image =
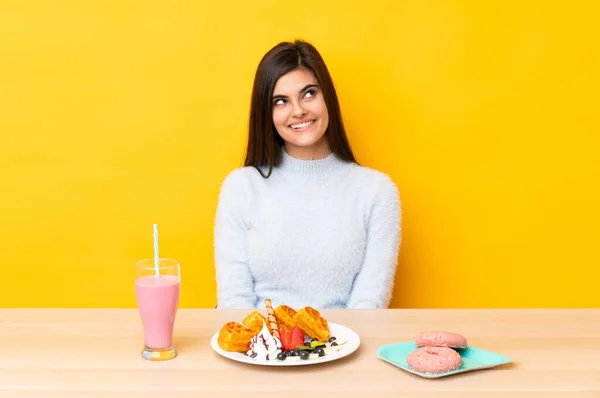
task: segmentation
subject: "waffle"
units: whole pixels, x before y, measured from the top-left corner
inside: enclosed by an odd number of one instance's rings
[[[286,305],[279,305],[274,311],[277,322],[279,328],[284,328],[289,331],[297,324],[292,320],[296,313],[296,310]]]
[[[300,327],[304,333],[312,338],[316,338],[320,341],[324,342],[328,340],[330,331],[327,320],[320,315],[318,311],[311,307],[307,306],[297,312],[292,319],[294,323]]]
[[[247,315],[241,323],[251,330],[256,334],[260,333],[263,327],[263,323],[267,325],[270,334],[272,330],[267,319],[257,310],[255,310]]]
[[[254,332],[242,324],[235,322],[227,322],[222,328],[219,333],[218,340],[219,347],[224,350],[234,352],[245,352],[249,349],[250,341],[254,335]]]

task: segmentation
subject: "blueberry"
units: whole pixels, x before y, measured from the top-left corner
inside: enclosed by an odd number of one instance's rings
[[[300,350],[296,349],[294,350],[293,351],[293,356],[299,356],[300,354]]]
[[[323,348],[317,348],[319,349],[315,350],[315,353],[318,354],[319,357],[321,357],[325,355],[325,350],[324,352]]]
[[[310,343],[312,342],[309,341],[305,341],[304,344],[304,346],[310,347]]]
[[[330,337],[328,341],[331,343],[336,340],[336,337],[332,336],[333,337]]]
[[[286,352],[286,355],[290,357],[296,356],[298,355],[296,351],[295,350],[291,350]]]
[[[283,352],[281,352],[277,354],[277,359],[280,360],[285,360],[286,358],[286,354]]]
[[[307,360],[309,357],[309,353],[306,351],[301,351],[300,354],[300,358],[304,360]]]
[[[331,343],[331,346],[338,346],[338,343],[334,341],[334,342]]]
[[[311,342],[318,341],[318,339],[317,338],[313,338],[312,337]]]

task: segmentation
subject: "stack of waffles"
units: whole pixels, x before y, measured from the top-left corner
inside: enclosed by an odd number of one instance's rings
[[[278,330],[284,329],[290,332],[296,325],[300,328],[304,334],[310,338],[315,338],[321,341],[326,341],[329,337],[330,332],[327,320],[320,315],[319,311],[311,307],[307,306],[297,311],[286,305],[281,305],[274,309],[270,308],[270,300],[265,300],[267,307],[268,317],[263,316],[257,309],[248,314],[241,323],[235,322],[227,322],[221,329],[218,336],[218,343],[220,348],[226,351],[237,352],[245,352],[248,350],[252,337],[259,333],[265,323],[272,335],[279,337]]]

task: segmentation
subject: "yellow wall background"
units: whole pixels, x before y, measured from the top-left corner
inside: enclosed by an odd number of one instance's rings
[[[401,188],[404,213],[403,238],[393,307],[599,307],[600,219],[600,124],[597,117],[600,100],[598,6],[593,2],[505,1],[370,1],[359,7],[346,1],[260,2],[147,1],[0,0],[0,244],[2,260],[0,307],[134,307],[133,270],[138,259],[152,256],[152,223],[159,223],[161,255],[178,259],[182,265],[181,307],[213,307],[215,300],[212,242],[213,220],[220,181],[243,160],[250,91],[255,68],[263,54],[279,41],[303,38],[315,44],[325,58],[336,84],[351,142],[361,164],[386,171]]]

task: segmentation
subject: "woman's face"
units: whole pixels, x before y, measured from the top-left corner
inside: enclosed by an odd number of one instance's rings
[[[301,159],[317,159],[326,157],[330,151],[325,134],[329,121],[327,108],[321,90],[313,73],[304,68],[299,67],[280,77],[275,86],[272,99],[272,113],[273,123],[278,133],[284,141],[285,149],[290,156]]]

